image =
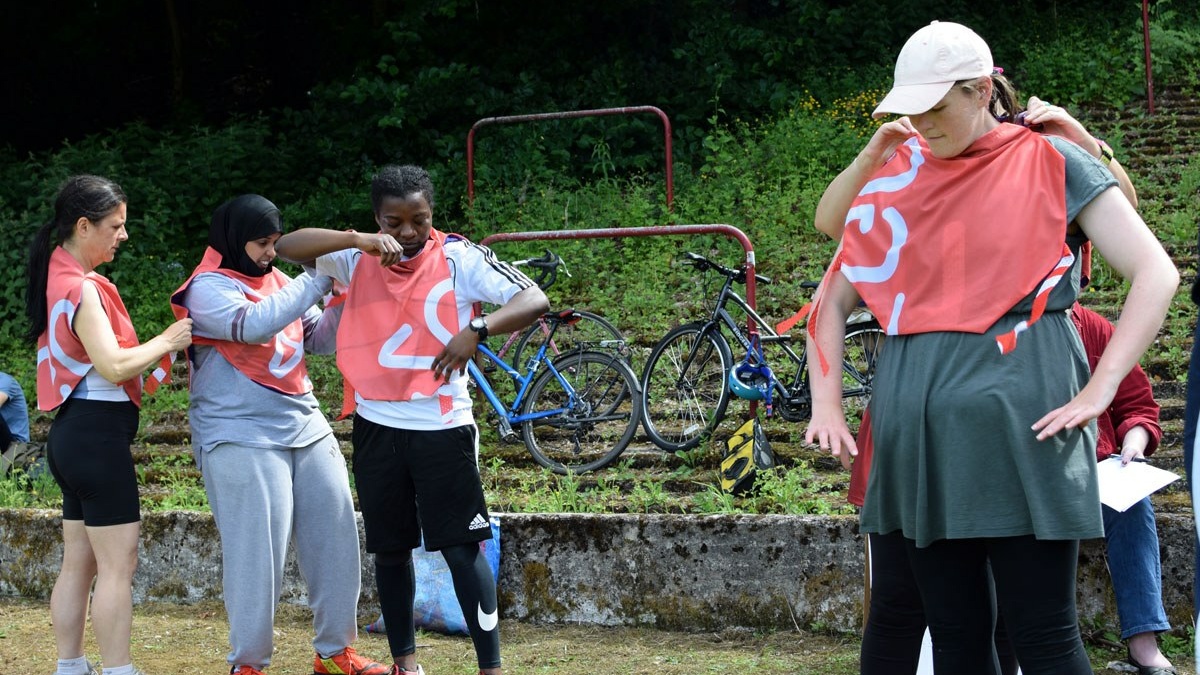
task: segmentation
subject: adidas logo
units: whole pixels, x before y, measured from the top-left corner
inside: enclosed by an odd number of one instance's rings
[[[472,520],[468,527],[469,530],[476,530],[490,527],[488,521],[479,514],[477,514]]]

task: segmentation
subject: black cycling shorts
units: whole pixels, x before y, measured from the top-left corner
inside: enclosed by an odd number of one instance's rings
[[[138,428],[139,418],[137,406],[130,401],[116,402],[69,398],[59,409],[50,429],[47,447],[48,465],[63,494],[63,520],[83,520],[86,526],[108,526],[141,521],[137,479],[131,452],[131,446]]]
[[[483,541],[492,538],[489,517],[476,461],[478,430],[474,424],[432,431],[407,430],[376,424],[356,414],[353,427],[353,473],[365,530],[365,550],[371,553],[402,551],[419,547],[423,532],[426,550],[435,551],[450,545]]]

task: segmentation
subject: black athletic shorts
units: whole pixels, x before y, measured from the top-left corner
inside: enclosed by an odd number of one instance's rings
[[[353,425],[353,474],[366,534],[365,549],[371,553],[397,552],[419,547],[423,532],[426,550],[435,551],[451,545],[484,541],[492,537],[483,490],[476,461],[478,430],[474,424],[433,431],[399,429],[374,423],[356,414]]]
[[[83,520],[86,526],[106,526],[140,522],[140,509],[136,474],[130,448],[138,428],[139,414],[137,406],[130,401],[116,402],[69,398],[59,409],[50,429],[47,447],[48,467],[63,493],[63,520]]]

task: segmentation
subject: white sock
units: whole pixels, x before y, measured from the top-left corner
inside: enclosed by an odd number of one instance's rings
[[[135,669],[132,663],[122,666],[111,668],[107,667],[103,668],[102,675],[132,675],[135,673]]]
[[[80,656],[72,659],[58,659],[57,664],[56,675],[88,675],[88,664],[85,656]]]

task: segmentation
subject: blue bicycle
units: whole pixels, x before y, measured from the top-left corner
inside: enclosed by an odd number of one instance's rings
[[[589,472],[607,466],[616,460],[632,440],[641,421],[641,399],[638,378],[618,352],[590,348],[586,343],[556,357],[547,353],[554,333],[559,327],[580,321],[580,314],[572,310],[546,313],[541,319],[549,328],[549,335],[526,364],[524,373],[519,372],[483,343],[478,346],[479,353],[512,379],[516,392],[512,403],[507,405],[500,399],[483,370],[473,361],[468,363],[468,372],[497,415],[499,433],[504,440],[515,439],[517,427],[529,452],[539,464],[558,474]]]

